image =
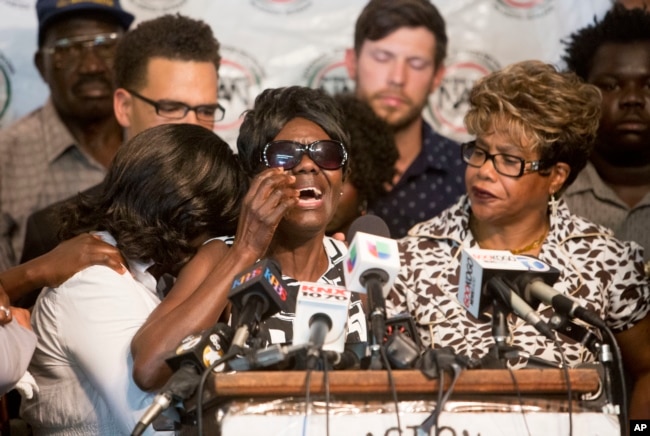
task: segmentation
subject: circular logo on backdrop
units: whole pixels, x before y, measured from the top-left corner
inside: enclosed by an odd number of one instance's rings
[[[187,3],[188,0],[123,0],[123,3],[128,3],[132,4],[135,8],[140,8],[147,11],[162,12],[168,12],[172,11],[177,10]],[[127,6],[123,7],[129,11],[133,10]]]
[[[259,62],[249,54],[237,48],[229,47],[221,47],[221,54],[222,58],[219,70],[219,86],[218,101],[226,110],[224,119],[215,125],[215,130],[228,144],[235,144],[242,113],[246,110],[252,108],[255,97],[261,92],[261,82],[266,75]]]
[[[275,14],[291,14],[304,11],[312,5],[312,0],[252,0],[252,5],[263,11]]]
[[[497,61],[486,53],[469,51],[458,53],[449,57],[445,63],[446,67],[444,76],[440,86],[429,98],[429,103],[425,111],[425,117],[430,121],[438,132],[444,135],[457,138],[467,134],[462,120],[469,107],[469,93],[475,81],[484,76],[499,69],[500,65]]]
[[[0,4],[5,4],[9,6],[15,7],[23,9],[34,9],[35,7],[36,0],[0,0]]]
[[[355,87],[355,83],[349,76],[344,62],[345,56],[345,49],[340,49],[327,54],[321,54],[314,61],[309,64],[303,74],[305,85],[309,87],[322,89],[332,95],[343,92],[352,92]]]
[[[498,11],[509,17],[529,20],[538,18],[548,14],[553,9],[555,0],[496,0],[495,6]]]
[[[8,108],[11,101],[11,85],[10,74],[13,74],[14,70],[6,57],[0,52],[0,124]]]

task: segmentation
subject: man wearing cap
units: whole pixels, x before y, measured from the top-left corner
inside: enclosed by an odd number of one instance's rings
[[[36,6],[38,21],[38,49],[34,57],[35,64],[41,76],[50,89],[50,96],[44,105],[0,132],[0,247],[0,271],[15,264],[21,257],[26,219],[30,213],[73,195],[101,181],[116,151],[123,141],[123,131],[114,116],[112,103],[114,78],[112,64],[117,42],[135,18],[122,9],[118,0],[73,1],[67,0],[38,0]]]

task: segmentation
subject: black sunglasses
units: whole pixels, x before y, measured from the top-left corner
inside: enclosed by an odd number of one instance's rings
[[[267,143],[264,147],[262,154],[262,159],[266,166],[270,168],[275,167],[281,167],[286,170],[292,169],[298,165],[302,159],[303,155],[307,154],[311,160],[321,168],[327,170],[335,170],[341,168],[347,162],[348,156],[346,148],[342,142],[336,140],[329,139],[325,140],[318,140],[306,145],[295,141],[285,140],[278,140]]]

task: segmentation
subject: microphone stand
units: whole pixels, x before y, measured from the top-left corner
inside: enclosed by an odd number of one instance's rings
[[[603,387],[606,403],[602,408],[604,413],[610,413],[619,414],[620,410],[619,406],[615,404],[612,383],[612,376],[613,354],[610,345],[602,341],[597,337],[588,329],[580,325],[574,323],[565,315],[556,313],[550,319],[549,324],[551,328],[583,345],[596,357],[603,367]]]
[[[385,312],[385,300],[383,294],[382,284],[388,279],[382,271],[370,270],[364,278],[367,289],[368,301],[371,312],[370,315],[370,320],[372,339],[370,347],[371,355],[368,369],[375,370],[379,370],[383,369],[382,356],[383,339],[386,331],[385,322],[386,317]]]
[[[527,359],[529,363],[533,363],[537,366],[551,368],[561,368],[561,365],[533,356],[526,352],[516,347],[506,344],[507,339],[510,335],[507,322],[507,318],[509,311],[503,303],[498,298],[494,298],[493,302],[492,333],[495,343],[488,349],[488,353],[480,359],[480,367],[487,369],[503,369],[507,368],[507,359],[523,358]]]

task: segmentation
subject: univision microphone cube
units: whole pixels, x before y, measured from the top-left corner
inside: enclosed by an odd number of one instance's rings
[[[344,274],[347,289],[354,292],[366,293],[365,281],[368,275],[374,271],[380,271],[385,273],[386,280],[382,283],[383,293],[385,297],[390,290],[394,282],[400,267],[400,261],[398,248],[396,240],[384,237],[361,232],[357,232],[349,247],[348,256],[344,266]]]

